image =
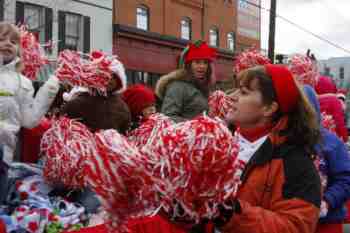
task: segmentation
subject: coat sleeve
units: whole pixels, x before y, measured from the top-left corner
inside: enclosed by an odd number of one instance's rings
[[[270,192],[264,191],[258,199],[257,204],[253,204],[248,201],[249,199],[238,198],[239,206],[238,211],[234,213],[231,219],[223,228],[223,232],[228,233],[284,233],[311,233],[315,232],[319,216],[319,209],[321,198],[321,188],[319,175],[311,160],[305,156],[298,156],[298,154],[289,154],[281,161],[277,161],[278,166],[273,174],[274,179],[272,180],[270,185],[266,184],[262,187],[269,187]],[[256,186],[261,188],[261,184]]]
[[[161,110],[162,113],[168,116],[173,120],[177,122],[185,121],[186,120],[182,115],[182,114],[184,107],[184,96],[185,92],[184,91],[184,87],[177,82],[173,82],[168,85],[168,86],[163,99]]]
[[[328,140],[324,143],[331,143],[335,145],[330,150],[325,153],[328,164],[328,186],[324,194],[324,198],[333,210],[339,208],[344,205],[346,201],[350,199],[350,157],[346,148],[345,144],[333,134],[331,134],[324,140]]]
[[[293,199],[295,200],[281,201],[275,204],[276,209],[272,210],[265,209],[257,206],[253,206],[249,203],[245,201],[239,200],[241,208],[241,213],[234,215],[229,223],[222,229],[224,233],[263,233],[267,232],[272,233],[311,233],[315,231],[319,216],[319,209],[311,204],[301,200]]]
[[[340,100],[336,99],[332,103],[332,112],[334,112],[334,115],[333,115],[336,126],[336,132],[339,137],[345,142],[347,142],[348,138],[347,127],[346,129],[345,122],[345,115],[342,109],[341,103]]]
[[[32,128],[38,125],[42,117],[46,114],[49,109],[51,104],[54,100],[57,93],[59,89],[59,81],[55,76],[51,76],[47,82],[40,88],[34,99],[33,97],[34,91],[33,87],[30,82],[30,81],[23,77],[22,76],[20,92],[18,96],[19,98],[19,102],[21,114],[21,125],[25,128]]]

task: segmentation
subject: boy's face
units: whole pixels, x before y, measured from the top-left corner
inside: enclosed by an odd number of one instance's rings
[[[19,32],[16,28],[15,26],[10,25],[0,25],[0,56],[2,57],[2,61],[5,63],[11,62],[17,55],[19,44],[20,39]]]

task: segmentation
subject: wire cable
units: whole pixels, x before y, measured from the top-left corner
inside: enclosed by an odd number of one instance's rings
[[[284,21],[305,32],[326,43],[327,43],[332,46],[345,52],[350,54],[350,50],[347,49],[325,38],[303,27],[284,17],[276,13],[276,17],[279,18]],[[260,5],[250,2],[246,0],[239,0],[246,3],[250,5],[266,11],[270,12],[270,9],[265,8]]]

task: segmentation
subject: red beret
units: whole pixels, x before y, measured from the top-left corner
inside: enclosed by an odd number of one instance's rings
[[[294,78],[290,71],[285,66],[279,65],[265,65],[266,72],[271,76],[277,97],[277,101],[282,112],[284,113],[288,113],[294,110],[298,102],[300,97],[300,93]]]

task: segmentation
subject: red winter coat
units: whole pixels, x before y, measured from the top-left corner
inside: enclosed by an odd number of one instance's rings
[[[346,129],[345,122],[345,115],[342,109],[342,105],[340,100],[337,98],[335,94],[322,94],[324,95],[319,95],[319,99],[321,112],[326,112],[327,114],[332,116],[335,122],[336,126],[336,132],[337,136],[343,140],[345,142],[347,142],[348,138],[347,127]]]
[[[6,233],[6,225],[2,222],[4,221],[0,220],[0,233]]]
[[[38,161],[39,157],[40,149],[40,145],[41,139],[43,135],[51,126],[51,122],[48,118],[43,118],[37,127],[30,129],[22,129],[22,138],[23,140],[22,147],[21,162],[28,163],[35,163]]]
[[[318,81],[315,87],[315,90],[318,95],[327,94],[336,94],[337,92],[337,88],[336,86],[330,77],[325,76],[321,76]]]

